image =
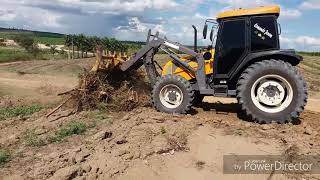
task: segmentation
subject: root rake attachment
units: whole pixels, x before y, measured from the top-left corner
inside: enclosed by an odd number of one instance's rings
[[[124,53],[120,53],[116,52],[112,53],[109,51],[103,51],[103,49],[101,48],[97,48],[96,53],[96,60],[91,70],[92,72],[103,71],[110,71],[117,67],[124,62],[128,60],[128,56]]]

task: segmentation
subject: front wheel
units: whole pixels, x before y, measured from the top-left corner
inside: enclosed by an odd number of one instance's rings
[[[182,77],[173,75],[168,75],[161,77],[156,83],[153,88],[152,95],[152,101],[154,106],[157,110],[161,112],[172,113],[177,113],[184,114],[190,111],[194,97],[194,92],[190,83]]]
[[[246,69],[241,76],[238,82],[237,89],[237,97],[238,101],[248,116],[258,123],[271,123],[272,121],[276,121],[280,123],[291,122],[296,119],[303,110],[307,100],[307,90],[306,83],[295,67],[288,63],[278,60],[266,60],[264,61],[255,63]]]

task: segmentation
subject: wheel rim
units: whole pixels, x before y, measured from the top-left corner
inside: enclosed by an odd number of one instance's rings
[[[282,111],[288,107],[291,103],[293,98],[293,92],[292,87],[288,81],[284,78],[280,76],[276,75],[266,75],[256,80],[252,87],[251,92],[251,98],[254,104],[261,110],[268,113],[277,113]]]
[[[176,108],[181,105],[181,104],[183,100],[183,94],[181,89],[177,86],[173,84],[169,84],[165,86],[160,90],[160,95],[159,95],[161,103],[166,107],[171,109]]]

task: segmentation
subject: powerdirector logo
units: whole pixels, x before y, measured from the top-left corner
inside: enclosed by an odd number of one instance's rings
[[[309,156],[305,155],[297,156],[290,156],[282,155],[284,156],[274,155],[225,155],[223,158],[223,173],[226,174],[271,174],[269,173],[278,174],[284,173],[301,174],[320,174],[320,156]]]

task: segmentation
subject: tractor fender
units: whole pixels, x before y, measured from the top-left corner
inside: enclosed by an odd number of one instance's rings
[[[281,60],[289,63],[293,65],[294,66],[298,65],[303,59],[303,57],[297,54],[296,53],[294,50],[269,50],[271,51],[266,51],[251,53],[247,55],[239,65],[232,73],[230,76],[230,79],[232,79],[239,76],[244,70],[252,64],[259,61],[271,59],[277,60]]]

